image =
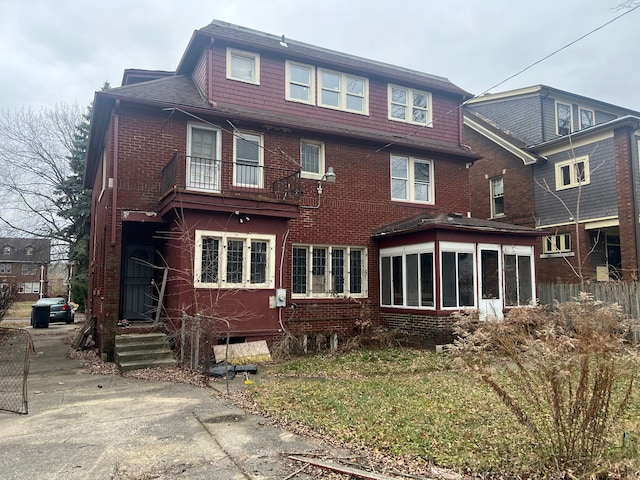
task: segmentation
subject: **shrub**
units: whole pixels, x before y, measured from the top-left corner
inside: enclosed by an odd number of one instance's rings
[[[616,421],[629,405],[633,389],[637,363],[634,349],[625,341],[631,323],[624,320],[618,306],[604,305],[584,293],[574,301],[555,305],[553,309],[541,307],[512,310],[503,321],[479,321],[461,313],[456,333],[458,337],[453,350],[466,366],[471,367],[494,392],[523,426],[529,430],[536,442],[533,448],[541,463],[540,468],[593,475],[606,458],[612,429]]]

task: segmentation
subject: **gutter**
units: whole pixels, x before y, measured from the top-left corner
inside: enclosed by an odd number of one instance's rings
[[[118,143],[119,131],[119,114],[120,100],[116,98],[116,101],[113,113],[113,127],[114,131],[113,152],[112,159],[113,157],[112,201],[111,224],[111,246],[116,246],[116,225],[117,215],[118,193],[118,169],[119,147]]]

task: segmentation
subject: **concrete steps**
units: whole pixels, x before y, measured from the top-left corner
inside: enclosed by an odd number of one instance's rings
[[[162,368],[176,366],[177,363],[172,352],[167,343],[165,334],[159,333],[153,333],[133,334],[128,334],[116,335],[114,355],[115,361],[121,372],[139,369],[150,368]]]

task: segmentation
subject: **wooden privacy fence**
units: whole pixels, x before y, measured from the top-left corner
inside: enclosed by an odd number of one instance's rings
[[[596,300],[601,301],[606,304],[618,304],[627,318],[635,319],[636,323],[635,335],[637,341],[640,334],[640,283],[599,282],[582,285],[577,284],[555,283],[542,283],[538,284],[538,291],[539,303],[545,305],[551,305],[556,301],[561,302],[571,301],[577,298],[581,292],[589,293]]]

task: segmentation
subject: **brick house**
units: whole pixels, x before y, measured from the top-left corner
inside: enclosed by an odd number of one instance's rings
[[[2,237],[0,241],[0,289],[4,294],[15,295],[17,301],[34,301],[48,294],[48,271],[50,260],[51,243],[49,239],[27,238],[18,238]]]
[[[95,93],[84,185],[93,189],[88,314],[96,317],[98,346],[111,356],[118,322],[125,318],[133,324],[154,318],[160,304],[163,317],[174,323],[183,313],[221,316],[230,322],[234,341],[272,339],[287,331],[295,335],[327,333],[337,338],[349,337],[366,321],[426,324],[412,331],[444,335],[452,310],[480,307],[480,244],[498,253],[499,260],[485,262],[501,280],[503,259],[533,258],[536,231],[489,222],[470,223],[468,166],[480,157],[463,145],[461,103],[470,96],[447,79],[365,59],[216,21],[194,33],[175,72],[127,70],[121,87]],[[516,267],[509,272],[509,288],[522,289],[521,304],[533,298],[534,271],[524,267],[518,284]],[[448,266],[444,275],[439,267],[444,260]]]
[[[539,228],[544,233],[536,263],[537,277],[540,282],[562,282],[578,283],[580,269],[585,280],[638,280],[638,265],[640,197],[639,156],[640,113],[603,102],[546,86],[539,85],[516,90],[482,96],[468,101],[465,113],[465,141],[476,152],[485,157],[473,164],[470,173],[472,213],[474,217],[491,219]]]

